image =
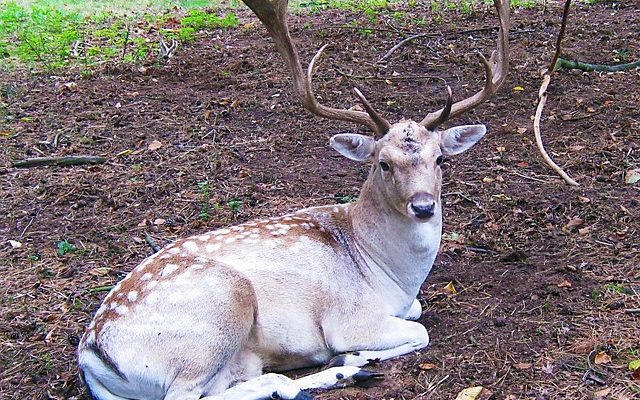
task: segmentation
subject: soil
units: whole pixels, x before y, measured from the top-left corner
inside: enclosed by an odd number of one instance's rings
[[[108,65],[83,78],[72,70],[56,76],[33,75],[20,71],[2,72],[0,147],[0,277],[0,398],[5,399],[87,398],[77,375],[75,350],[78,340],[109,288],[152,252],[145,236],[161,246],[181,237],[259,217],[356,198],[369,169],[338,156],[327,146],[330,135],[364,128],[317,118],[302,110],[280,59],[263,29],[249,13],[240,10],[241,28],[203,32],[195,43],[181,46],[170,60],[139,67]],[[385,373],[385,379],[370,388],[352,388],[316,393],[318,399],[453,399],[464,387],[485,386],[495,399],[640,399],[640,374],[632,375],[626,363],[640,357],[640,242],[638,210],[640,184],[625,184],[625,172],[640,167],[640,69],[613,74],[562,70],[553,75],[542,126],[545,143],[551,155],[581,186],[569,187],[544,165],[535,147],[531,124],[541,80],[539,69],[549,62],[559,27],[561,6],[552,2],[547,8],[512,11],[511,70],[505,85],[490,102],[446,124],[486,123],[490,133],[471,151],[446,161],[443,193],[445,239],[435,267],[419,293],[424,312],[419,321],[428,328],[432,342],[428,349],[369,367]],[[484,74],[475,52],[489,53],[495,44],[496,30],[461,31],[496,26],[495,16],[491,9],[435,14],[425,7],[398,7],[370,22],[364,14],[333,11],[291,17],[290,24],[305,61],[324,43],[331,44],[315,76],[314,89],[325,104],[347,108],[357,104],[350,88],[357,86],[389,120],[418,119],[442,105],[444,90],[438,76],[451,84],[456,101],[481,88]],[[564,57],[595,63],[612,64],[640,59],[640,9],[635,1],[573,6],[563,48]],[[13,168],[11,162],[31,157],[89,154],[108,157],[107,163],[94,166]],[[382,64],[375,62],[404,37],[397,29],[437,34],[407,43]],[[58,244],[66,239],[76,250],[59,256]],[[351,28],[354,22],[380,29],[365,34]],[[406,11],[394,20],[391,11]],[[451,282],[457,293],[445,288]]]

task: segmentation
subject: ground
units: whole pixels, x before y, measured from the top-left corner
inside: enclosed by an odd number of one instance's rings
[[[4,399],[86,398],[77,376],[75,349],[79,338],[109,288],[153,251],[144,238],[148,234],[159,246],[181,237],[259,217],[356,198],[369,168],[341,158],[328,147],[329,135],[363,128],[319,119],[302,110],[281,61],[261,26],[248,13],[240,12],[241,28],[203,32],[193,44],[180,46],[171,60],[143,66],[108,66],[82,77],[72,70],[55,76],[31,75],[21,71],[2,72],[0,159],[0,277],[0,396]],[[562,70],[553,76],[542,125],[545,143],[552,156],[581,186],[569,187],[544,165],[535,147],[531,125],[540,81],[539,69],[550,60],[561,15],[559,4],[512,12],[510,76],[493,100],[447,124],[487,123],[488,135],[469,152],[446,161],[443,193],[445,238],[439,257],[419,296],[425,310],[419,321],[431,332],[430,348],[370,367],[385,373],[385,380],[370,388],[351,388],[315,394],[320,399],[453,399],[462,388],[484,385],[496,399],[640,399],[640,385],[628,369],[628,362],[639,358],[640,254],[639,185],[625,184],[625,172],[640,165],[640,71],[609,74]],[[496,38],[495,22],[491,9],[435,14],[417,5],[398,21],[382,16],[372,23],[359,13],[331,11],[293,16],[290,23],[304,60],[325,42],[331,44],[315,77],[315,90],[325,104],[346,108],[356,104],[351,88],[357,85],[387,119],[419,118],[442,105],[444,90],[438,76],[449,82],[458,100],[481,88],[483,72],[475,52],[490,53]],[[640,58],[638,3],[623,1],[574,6],[562,54],[568,58],[607,64]],[[10,163],[30,156],[104,155],[109,161],[96,166],[15,168]],[[402,38],[396,28],[436,34],[406,44],[383,63],[376,62]],[[364,33],[350,28],[353,20],[381,29]],[[457,293],[444,288],[450,281]]]

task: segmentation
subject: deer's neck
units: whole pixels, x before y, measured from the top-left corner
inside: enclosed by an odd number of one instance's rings
[[[381,185],[375,182],[375,177],[371,176],[363,187],[358,202],[351,207],[350,214],[355,240],[366,269],[384,272],[373,274],[372,280],[377,290],[384,292],[402,307],[408,307],[416,296],[421,286],[431,269],[439,248],[442,228],[442,216],[439,198],[435,215],[426,222],[418,223],[395,209],[383,193],[378,189]]]

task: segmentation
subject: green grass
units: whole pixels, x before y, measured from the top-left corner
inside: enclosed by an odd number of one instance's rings
[[[25,65],[34,70],[54,71],[67,66],[80,66],[86,70],[105,61],[117,60],[137,64],[155,59],[158,53],[160,37],[186,42],[194,40],[198,31],[220,28],[234,28],[240,22],[234,12],[223,12],[218,8],[203,10],[195,7],[210,6],[212,2],[203,0],[175,1],[161,0],[149,3],[120,0],[114,3],[72,0],[68,1],[54,0],[44,0],[26,1],[14,0],[0,4],[0,69],[9,69],[17,65]],[[233,7],[237,2],[226,1]],[[170,7],[180,7],[179,11]],[[117,13],[111,8],[118,8]]]

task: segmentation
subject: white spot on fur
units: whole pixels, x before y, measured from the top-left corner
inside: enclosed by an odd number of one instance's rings
[[[306,230],[308,230],[312,227],[309,224],[305,222],[306,223],[302,223],[301,226]]]
[[[211,237],[209,234],[206,234],[198,236],[198,240],[202,241],[206,241],[210,240],[210,236]]]
[[[270,230],[276,229],[275,228],[275,226],[268,224],[270,225],[265,225],[265,229]]]
[[[136,291],[130,291],[127,295],[128,300],[131,302],[135,302],[136,301],[138,296],[138,292]]]
[[[152,289],[156,287],[158,283],[159,282],[155,280],[151,280],[146,286],[147,291],[148,290]]]
[[[258,233],[253,233],[249,235],[249,238],[254,239],[258,239],[260,236],[260,234]]]
[[[187,250],[191,252],[197,252],[199,249],[198,245],[195,242],[191,241],[187,241],[183,243],[183,247]]]
[[[164,277],[169,275],[175,271],[177,268],[178,270],[178,265],[174,264],[167,264],[164,268],[161,273],[161,276]]]
[[[119,305],[116,309],[115,311],[120,315],[123,315],[127,313],[128,311],[128,307],[124,305]]]
[[[221,245],[220,243],[211,243],[206,245],[205,250],[208,252],[214,252],[220,249]]]
[[[176,255],[182,252],[181,251],[179,248],[175,247],[170,249],[169,248],[168,252],[173,255]]]
[[[234,226],[230,228],[232,231],[239,232],[243,231],[245,229],[241,226]]]
[[[224,243],[231,243],[236,241],[237,239],[237,237],[233,236],[234,237],[229,237],[224,240]]]
[[[243,243],[252,244],[257,243],[260,241],[257,239],[246,238],[242,240]]]
[[[190,266],[187,271],[195,271],[203,269],[205,267],[201,264],[194,264]]]
[[[165,254],[161,256],[160,255],[160,259],[167,259],[172,257],[173,256],[169,254]]]
[[[339,207],[335,206],[332,208],[332,212],[334,213],[338,213],[339,211]]]
[[[282,219],[285,221],[292,221],[292,218],[288,216],[286,216]]]
[[[109,306],[110,309],[112,310],[118,307],[118,303],[116,302],[111,302]]]
[[[231,232],[230,229],[226,228],[222,229],[221,229],[217,231],[217,234],[220,235],[226,235],[230,233]]]
[[[142,281],[145,281],[150,280],[153,276],[153,274],[151,273],[145,273],[141,278]]]

